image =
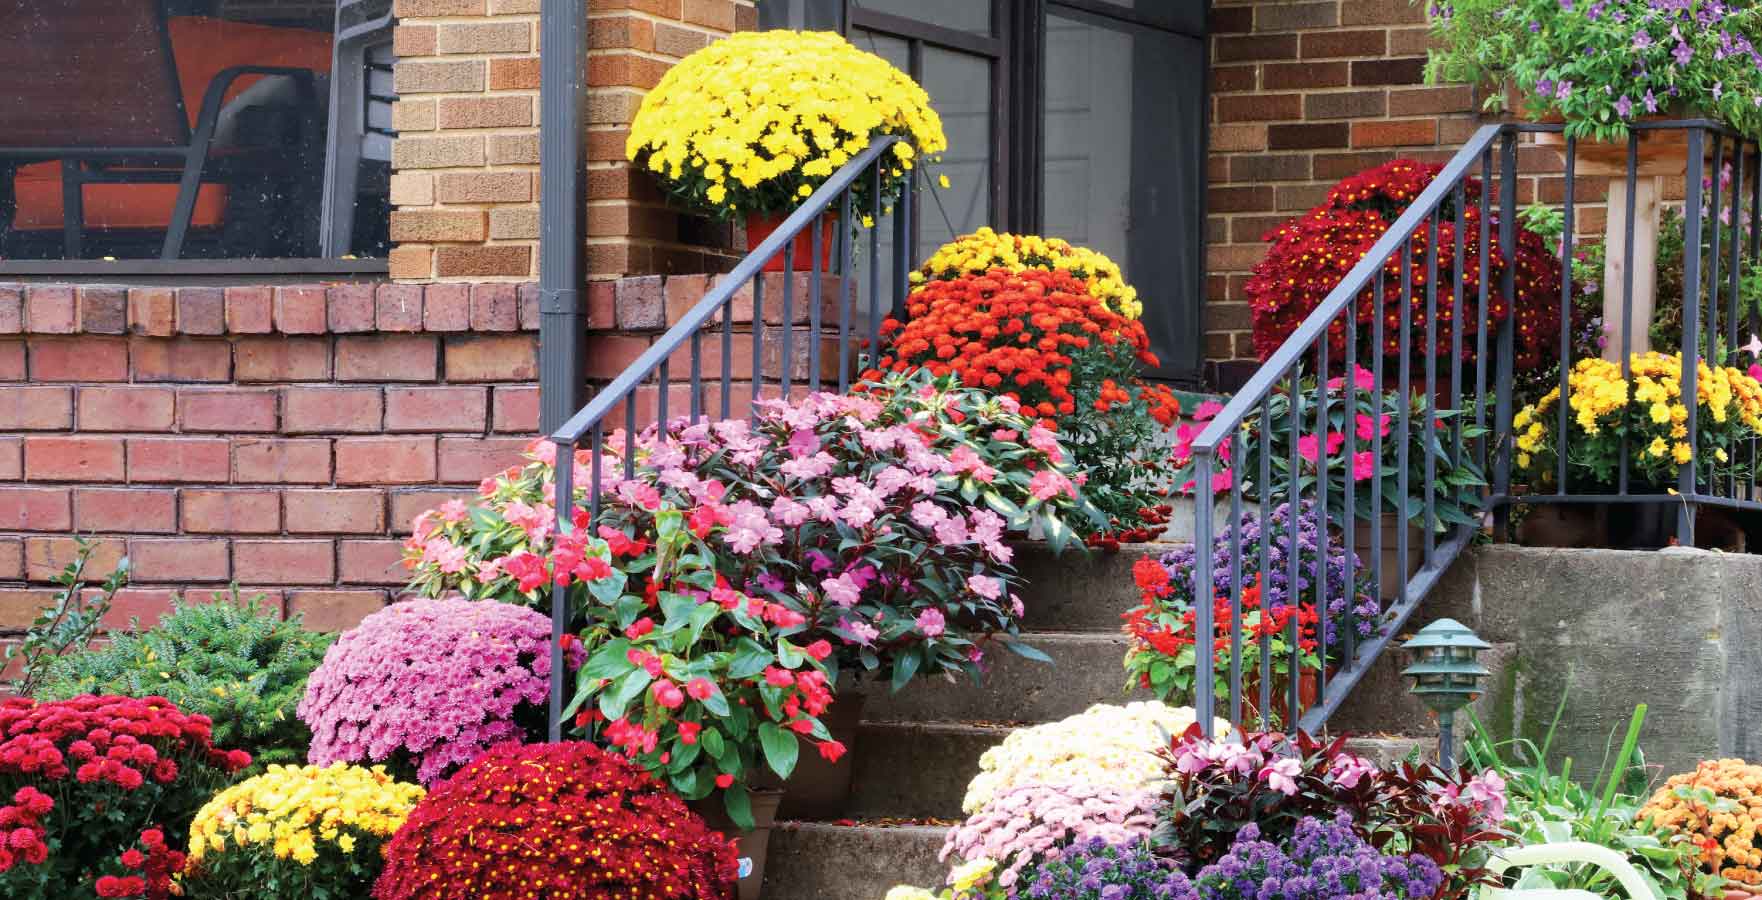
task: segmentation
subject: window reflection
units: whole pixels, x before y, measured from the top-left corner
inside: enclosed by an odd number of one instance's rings
[[[0,89],[0,259],[311,257],[321,255],[382,256],[386,249],[386,185],[389,178],[390,0],[341,0],[294,0],[0,0],[0,50],[15,74]],[[320,230],[330,192],[333,227]],[[339,18],[350,41],[336,40]]]

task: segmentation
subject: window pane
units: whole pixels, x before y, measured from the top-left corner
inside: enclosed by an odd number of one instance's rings
[[[852,8],[891,14],[946,28],[989,36],[993,33],[991,10],[991,0],[852,0]]]
[[[170,243],[185,258],[306,257],[319,255],[332,87],[338,88],[339,141],[350,178],[337,180],[338,255],[383,256],[387,246],[391,76],[389,0],[342,0],[342,10],[367,32],[344,53],[344,68],[332,78],[333,36],[340,6],[335,0],[234,0],[230,2],[61,0],[23,5],[31,19],[0,34],[0,53],[32,77],[0,84],[0,259],[152,258]],[[183,190],[184,148],[205,150],[201,179]],[[235,66],[272,66],[288,73],[220,79]],[[204,148],[198,141],[200,119],[212,119],[211,140]],[[211,89],[217,103],[203,115]]]
[[[1103,252],[1119,263],[1145,302],[1145,322],[1166,375],[1188,377],[1197,374],[1200,253],[1198,211],[1203,185],[1203,44],[1197,39],[1096,17],[1049,13],[1046,32],[1043,188],[1044,231]]]
[[[1206,13],[1204,0],[1098,0],[1106,5],[1118,8],[1121,17],[1136,23],[1172,29],[1191,35],[1203,35]],[[1058,13],[1057,0],[1053,0],[1053,13]]]

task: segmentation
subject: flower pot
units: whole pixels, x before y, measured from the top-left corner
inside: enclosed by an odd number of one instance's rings
[[[1596,548],[1610,546],[1610,518],[1608,505],[1546,504],[1531,507],[1519,526],[1519,542],[1525,546],[1563,548]]]
[[[758,900],[763,882],[770,831],[784,793],[779,789],[757,788],[750,791],[750,805],[754,826],[753,830],[741,832],[728,817],[720,793],[714,793],[689,805],[713,829],[735,837],[739,857],[750,862],[750,868],[743,866],[747,874],[738,881],[737,900]]]
[[[828,762],[804,740],[795,770],[784,783],[784,792],[778,816],[792,820],[827,820],[842,817],[848,804],[861,715],[866,697],[862,692],[840,692],[830,708],[820,718],[834,741],[844,744],[847,752],[836,762]]]
[[[1636,177],[1682,176],[1688,163],[1688,130],[1637,130]],[[1629,141],[1625,139],[1606,142],[1580,138],[1575,143],[1575,175],[1598,176],[1626,179]],[[1552,148],[1565,160],[1566,137],[1563,133],[1541,132],[1535,135],[1536,145]],[[1650,120],[1663,121],[1667,117],[1654,115]],[[1711,148],[1711,141],[1704,141],[1704,147]]]
[[[1320,701],[1319,671],[1307,668],[1300,671],[1298,686],[1299,708],[1295,716],[1290,715],[1288,694],[1289,688],[1288,678],[1274,677],[1270,700],[1271,720],[1264,730],[1295,729],[1297,718]],[[1260,676],[1258,666],[1252,673],[1243,672],[1242,706],[1245,718],[1257,720],[1259,715],[1258,705],[1260,697]]]
[[[1381,515],[1381,537],[1382,541],[1378,590],[1379,599],[1388,600],[1399,597],[1404,593],[1407,582],[1419,569],[1423,561],[1425,535],[1423,529],[1415,525],[1404,523],[1398,513],[1386,512]],[[1367,570],[1371,567],[1372,531],[1370,523],[1361,520],[1355,523],[1353,551],[1358,555],[1360,565]],[[1405,566],[1401,560],[1397,541],[1398,530],[1405,525],[1407,529],[1407,553]]]
[[[782,225],[787,216],[755,213],[748,216],[746,221],[747,249],[749,254]],[[821,272],[834,271],[832,261],[837,253],[837,240],[838,214],[829,211],[820,217],[821,241]],[[813,272],[813,231],[811,226],[798,234],[793,243],[793,255],[790,261],[790,270],[796,272]],[[785,272],[785,252],[781,250],[765,262],[763,272]]]

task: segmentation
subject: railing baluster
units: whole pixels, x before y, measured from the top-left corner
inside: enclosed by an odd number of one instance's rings
[[[1301,504],[1299,444],[1303,424],[1301,414],[1301,361],[1293,364],[1288,376],[1288,424],[1290,455],[1289,479],[1286,487],[1285,506],[1286,539],[1291,543],[1286,552],[1287,574],[1287,601],[1294,608],[1289,620],[1287,640],[1290,656],[1288,667],[1289,683],[1286,687],[1287,701],[1287,727],[1296,720],[1298,707],[1298,687],[1301,673],[1297,608],[1301,601],[1299,561],[1295,538],[1302,520]],[[1325,463],[1325,441],[1318,435],[1316,461],[1319,467]]]
[[[600,511],[603,482],[602,467],[602,457],[604,450],[604,425],[596,423],[591,431],[590,489],[588,496],[590,521],[597,522]]]
[[[1683,330],[1680,387],[1687,413],[1686,428],[1692,459],[1678,468],[1677,490],[1682,496],[1696,493],[1695,457],[1699,449],[1697,437],[1697,386],[1699,343],[1698,320],[1702,274],[1701,266],[1702,183],[1699,174],[1704,164],[1703,146],[1704,132],[1698,127],[1690,129],[1688,136],[1688,166],[1685,179],[1683,296],[1682,300]],[[1685,548],[1694,546],[1694,510],[1688,502],[1680,500],[1675,505],[1677,512],[1677,543]],[[1713,172],[1712,192],[1718,196],[1718,169]]]
[[[915,236],[913,217],[915,198],[914,178],[908,177],[901,189],[895,209],[895,231],[894,282],[892,288],[892,315],[897,319],[904,321],[909,274],[913,267],[914,240]]]
[[[1741,137],[1733,137],[1733,174],[1729,210],[1730,230],[1729,245],[1729,260],[1726,268],[1728,283],[1726,290],[1727,304],[1724,335],[1726,353],[1722,360],[1735,362],[1736,349],[1739,344],[1740,285],[1743,260],[1743,185],[1745,180],[1747,155]]]
[[[1270,615],[1270,600],[1272,589],[1272,573],[1270,563],[1270,520],[1277,504],[1277,498],[1272,486],[1271,473],[1272,437],[1273,423],[1269,396],[1260,401],[1259,433],[1262,444],[1259,460],[1258,486],[1259,504],[1259,537],[1258,541],[1259,583],[1262,600],[1260,614],[1262,624]],[[1270,729],[1271,679],[1271,650],[1269,629],[1259,628],[1259,641],[1258,718],[1261,730]],[[1203,552],[1210,553],[1210,548],[1206,547]]]
[[[733,314],[733,301],[729,300],[723,304],[719,314],[721,318],[721,366],[719,408],[719,418],[725,420],[730,418],[731,410],[732,376]]]
[[[878,160],[872,176],[872,213],[868,224],[869,238],[869,302],[867,311],[869,322],[868,366],[879,369],[880,349],[880,329],[882,321],[882,303],[880,283],[881,265],[879,250],[880,223],[883,217],[881,164]]]
[[[1507,314],[1500,324],[1498,335],[1496,401],[1498,409],[1496,421],[1498,459],[1495,467],[1494,490],[1501,498],[1509,496],[1512,447],[1511,423],[1514,415],[1512,404],[1512,381],[1515,326],[1517,315],[1515,302],[1517,202],[1517,153],[1515,133],[1507,132],[1502,149],[1500,244],[1505,263],[1501,292]],[[1495,531],[1504,539],[1509,539],[1509,504],[1503,502],[1494,509]]]
[[[1372,497],[1369,524],[1371,531],[1370,561],[1371,579],[1380,606],[1385,599],[1382,589],[1382,550],[1383,544],[1382,521],[1384,516],[1381,467],[1384,447],[1383,437],[1385,429],[1382,422],[1384,404],[1384,366],[1386,357],[1385,336],[1386,295],[1385,268],[1379,265],[1374,278],[1372,340],[1374,347],[1372,358],[1372,390],[1375,397],[1375,410],[1373,414],[1372,444],[1378,472],[1371,485]]]
[[[1466,204],[1466,175],[1457,181],[1454,189],[1453,264],[1451,300],[1451,369],[1450,409],[1457,413],[1452,419],[1452,435],[1453,461],[1460,461],[1463,453],[1462,374],[1464,314],[1466,303],[1463,293],[1464,288]]]
[[[764,381],[763,352],[764,339],[766,330],[764,308],[764,285],[767,280],[763,272],[754,275],[752,319],[752,339],[751,408],[748,415],[755,424],[758,414],[758,404],[762,396],[762,386]]]
[[[1716,365],[1719,358],[1717,343],[1719,332],[1718,314],[1721,283],[1721,198],[1720,181],[1724,164],[1724,135],[1713,131],[1713,150],[1709,192],[1709,213],[1707,217],[1710,229],[1707,287],[1707,301],[1706,318],[1699,330],[1705,333],[1705,348],[1700,352],[1710,365]]]
[[[784,254],[784,272],[782,292],[782,339],[780,343],[780,364],[781,396],[784,400],[789,400],[792,381],[792,353],[795,333],[794,310],[794,286],[797,274],[794,267],[794,242],[785,245]]]
[[[855,226],[852,217],[852,194],[854,189],[847,189],[841,199],[841,213],[839,221],[837,252],[839,263],[839,321],[838,340],[839,390],[842,394],[849,388],[853,375],[853,362],[850,352],[850,336],[852,296],[850,272],[854,266],[854,243],[852,239],[852,230]]]
[[[1479,208],[1479,275],[1477,289],[1478,297],[1476,333],[1476,349],[1475,424],[1478,431],[1484,430],[1487,389],[1488,332],[1491,327],[1490,290],[1492,252],[1490,222],[1493,179],[1493,157],[1490,146],[1482,153],[1481,166],[1482,175]],[[1475,439],[1475,457],[1483,472],[1488,471],[1487,440],[1483,433]]]
[[[1348,306],[1345,315],[1345,364],[1343,372],[1342,428],[1345,438],[1345,472],[1342,503],[1344,513],[1341,519],[1342,543],[1347,561],[1343,591],[1346,605],[1340,616],[1344,626],[1340,645],[1342,658],[1350,662],[1354,651],[1356,635],[1355,616],[1358,568],[1354,563],[1356,540],[1355,528],[1357,519],[1355,461],[1358,452],[1356,418],[1360,390],[1358,385],[1357,308],[1355,303]],[[1327,697],[1326,661],[1324,657],[1320,696]]]
[[[1400,270],[1400,326],[1397,338],[1399,348],[1397,377],[1399,398],[1394,436],[1396,441],[1397,465],[1397,503],[1400,507],[1396,517],[1395,555],[1402,595],[1409,576],[1410,526],[1410,413],[1412,406],[1411,371],[1412,308],[1413,304],[1412,265],[1413,237],[1408,233],[1401,245]]]
[[[1240,546],[1243,521],[1242,480],[1240,474],[1244,459],[1244,445],[1240,429],[1232,431],[1230,447],[1231,478],[1230,491],[1230,533],[1236,548],[1231,554],[1229,633],[1230,637],[1229,706],[1229,720],[1233,726],[1242,722],[1242,677],[1241,664],[1242,642],[1242,604],[1243,582]]]
[[[1424,520],[1423,557],[1427,565],[1431,564],[1436,548],[1436,512],[1435,508],[1436,460],[1434,449],[1437,443],[1435,399],[1437,394],[1437,292],[1438,270],[1437,248],[1439,237],[1438,214],[1428,217],[1426,308],[1425,396],[1423,408],[1425,413]]]
[[[658,393],[656,423],[663,434],[668,426],[668,397],[670,393],[669,362],[664,360],[659,366],[657,371]]]
[[[635,468],[636,411],[635,406],[635,394],[624,399],[626,425],[624,431],[624,451],[622,463],[625,480],[634,478]]]
[[[1567,449],[1570,418],[1570,384],[1572,325],[1573,255],[1575,217],[1576,138],[1569,136],[1566,141],[1564,212],[1561,245],[1562,284],[1560,304],[1561,318],[1558,383],[1557,418],[1555,431],[1557,455],[1557,495],[1563,496],[1568,493],[1569,478]]]
[[[554,580],[550,586],[550,609],[551,625],[548,718],[548,737],[551,743],[561,742],[567,670],[563,653],[563,638],[569,624],[568,589]],[[555,530],[558,535],[566,535],[572,531],[573,501],[573,466],[576,443],[572,441],[556,442],[555,489]]]
[[[820,365],[822,325],[822,284],[824,276],[822,218],[815,218],[811,240],[813,273],[809,287],[809,308],[808,387],[811,393],[819,392],[821,385]]]
[[[1215,737],[1213,643],[1214,627],[1213,618],[1215,590],[1213,583],[1212,494],[1210,490],[1213,462],[1211,450],[1196,453],[1194,502],[1197,510],[1195,538],[1195,568],[1193,575],[1195,620],[1194,643],[1196,670],[1194,686],[1194,700],[1196,717],[1206,738]]]
[[[701,331],[693,331],[690,342],[690,370],[689,374],[690,406],[689,414],[691,422],[696,423],[702,416],[701,351]]]

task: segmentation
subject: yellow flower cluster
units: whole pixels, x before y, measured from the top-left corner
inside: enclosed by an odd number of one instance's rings
[[[968,274],[979,274],[998,267],[1017,272],[1030,268],[1064,271],[1086,282],[1090,294],[1111,310],[1130,319],[1140,318],[1142,307],[1136,289],[1126,282],[1118,265],[1103,254],[1087,248],[1075,247],[1062,239],[997,232],[987,226],[973,233],[961,236],[939,248],[918,272],[911,273],[913,283],[954,278]]]
[[[883,900],[979,900],[990,895],[989,888],[997,865],[995,861],[985,858],[979,858],[955,867],[948,876],[948,887],[937,893],[910,885],[897,885],[888,891]]]
[[[1703,864],[1728,879],[1748,885],[1762,884],[1762,850],[1756,846],[1757,827],[1762,821],[1762,766],[1748,764],[1739,758],[1702,761],[1694,772],[1672,775],[1639,812],[1638,819],[1689,836],[1700,850]]]
[[[1667,480],[1676,466],[1690,462],[1695,457],[1688,430],[1688,409],[1681,392],[1682,356],[1653,352],[1631,356],[1631,382],[1622,377],[1620,364],[1598,358],[1579,360],[1568,376],[1570,407],[1576,432],[1567,439],[1570,458],[1595,470],[1617,465],[1621,433],[1628,433],[1636,468]],[[1703,360],[1697,366],[1696,385],[1698,441],[1719,465],[1730,461],[1726,447],[1734,440],[1762,432],[1762,385],[1738,368],[1710,366]],[[1536,402],[1517,411],[1513,422],[1519,468],[1538,468],[1544,477],[1551,473],[1556,443],[1551,432],[1557,418],[1549,413],[1560,399],[1557,387]]]
[[[1153,754],[1165,744],[1165,735],[1180,734],[1196,721],[1191,707],[1171,707],[1156,701],[1141,701],[1120,705],[1096,704],[1082,713],[1056,722],[1016,729],[980,757],[980,772],[970,783],[961,808],[968,814],[976,813],[993,798],[1022,783],[1082,783],[1138,789],[1155,784],[1162,776],[1164,766]],[[1219,735],[1228,731],[1228,724],[1219,719],[1216,725]]]
[[[922,87],[881,57],[859,50],[834,32],[773,31],[737,33],[691,54],[670,69],[644,99],[632,123],[626,146],[628,158],[665,178],[676,194],[715,213],[780,212],[791,208],[878,136],[897,135],[906,141],[895,146],[892,176],[903,177],[920,154],[933,157],[948,147],[942,124]]]
[[[345,855],[354,853],[359,837],[389,838],[401,825],[426,791],[418,785],[395,781],[380,765],[370,769],[336,762],[328,767],[270,765],[264,774],[245,780],[214,796],[199,812],[192,823],[189,856],[193,862],[233,849],[268,847],[276,858],[310,865],[324,848],[320,844],[331,845]]]

